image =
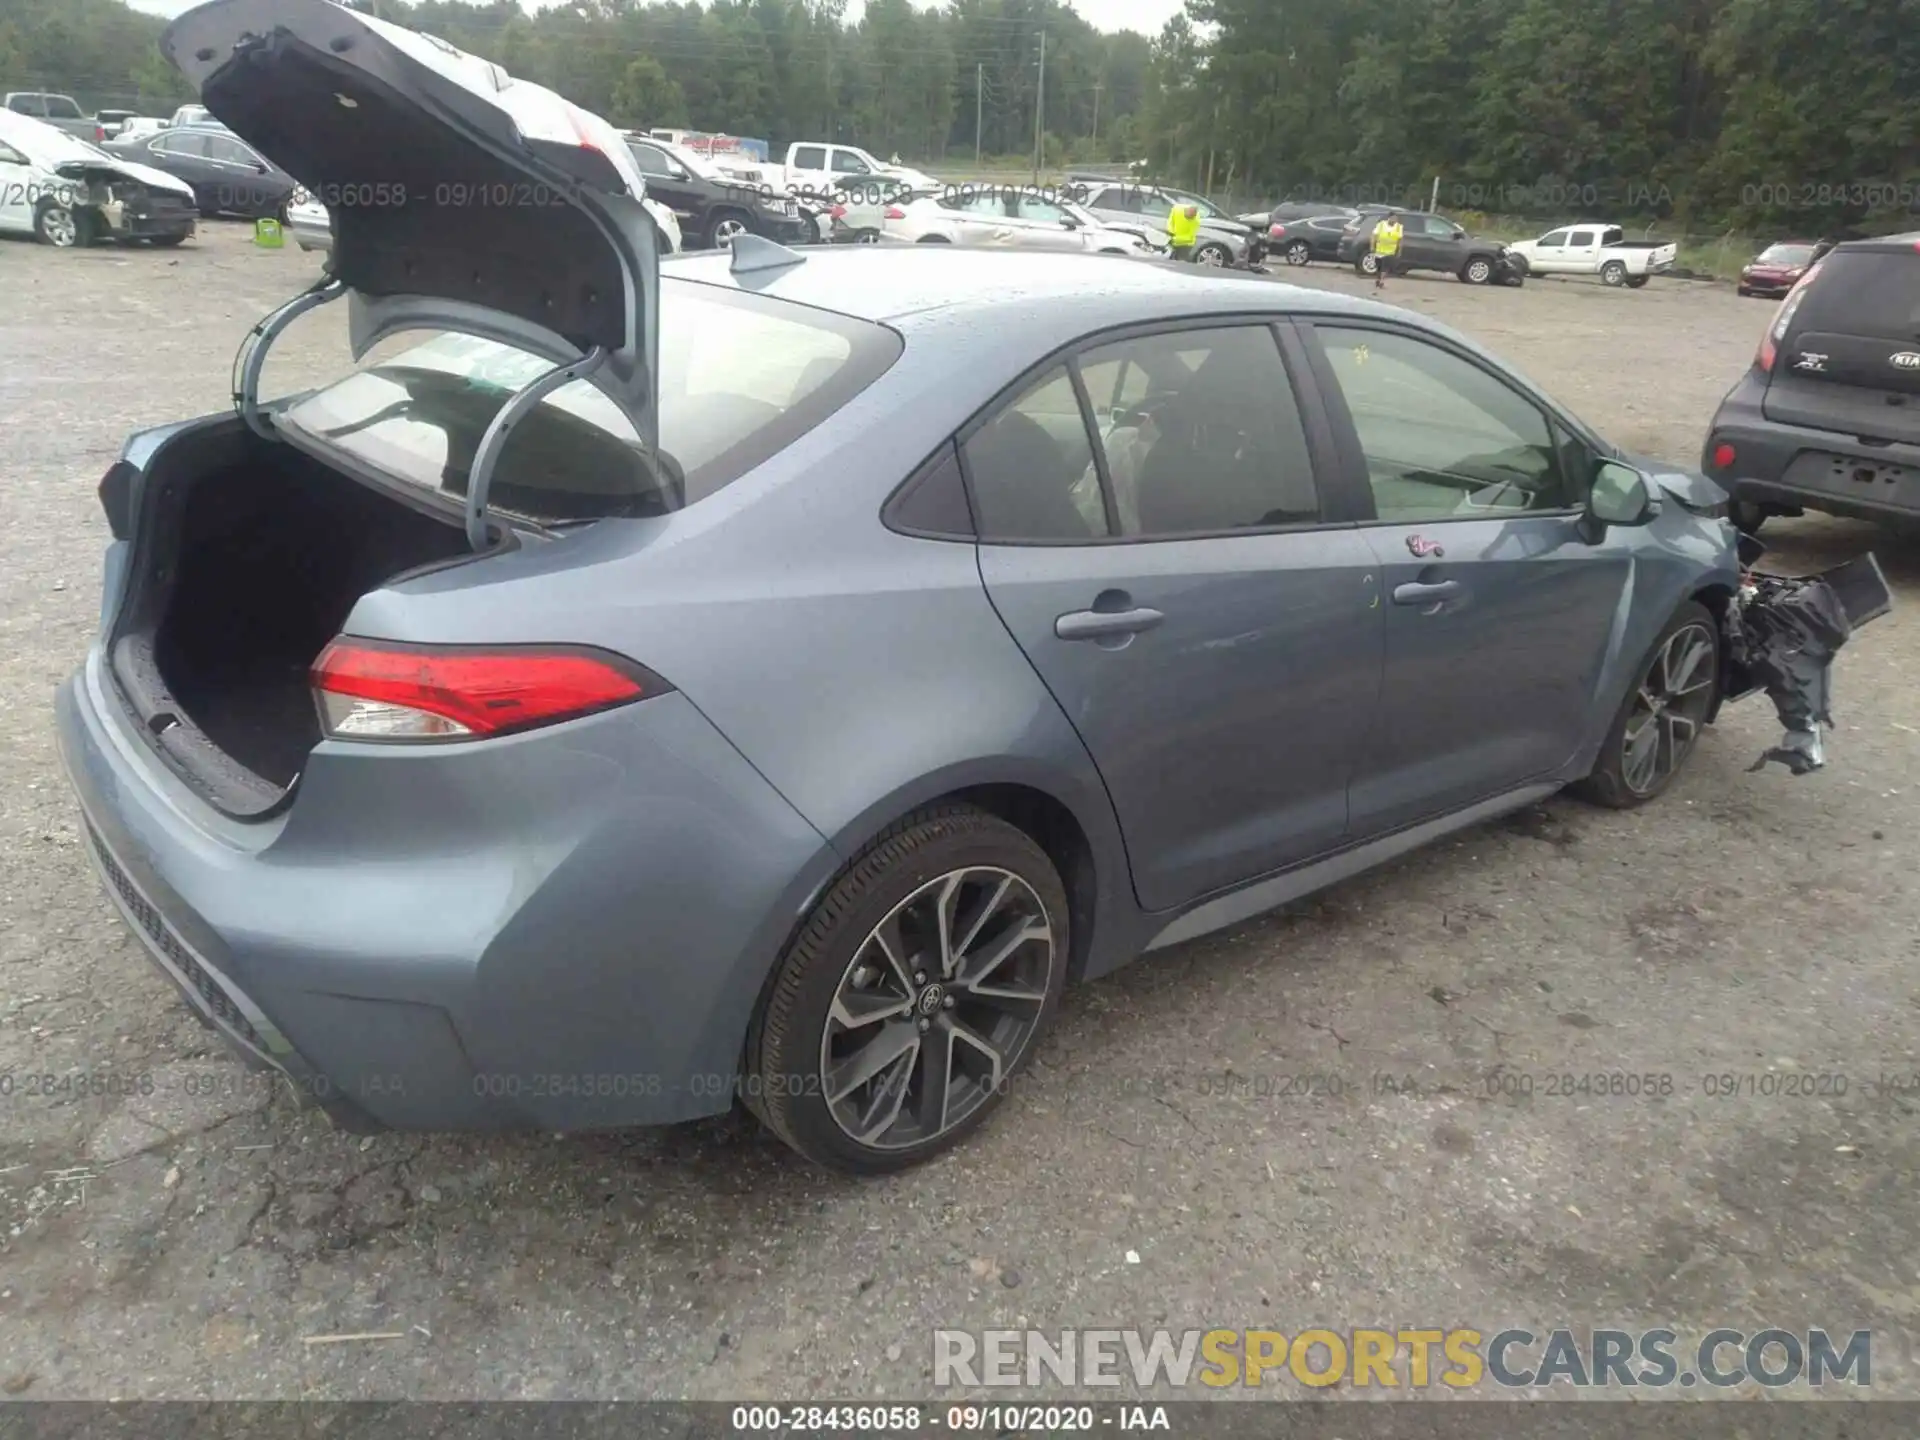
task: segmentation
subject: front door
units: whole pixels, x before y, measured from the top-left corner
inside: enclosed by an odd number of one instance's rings
[[[4,142],[0,142],[0,230],[23,233],[33,229],[34,209],[42,188],[35,180],[35,170],[25,155]]]
[[[1474,803],[1548,775],[1570,759],[1589,730],[1610,635],[1631,578],[1627,544],[1613,539],[1590,545],[1577,532],[1594,453],[1537,400],[1464,353],[1408,331],[1357,323],[1312,325],[1317,370],[1352,465],[1363,469],[1376,516],[1363,532],[1379,565],[1385,613],[1385,669],[1378,719],[1350,791],[1355,837],[1384,832]]]
[[[1087,249],[1087,236],[1077,225],[1069,224],[1068,213],[1057,204],[1032,194],[1021,193],[1009,197],[1016,224],[1020,227],[1020,244],[1025,248],[1078,252]]]
[[[1337,847],[1347,835],[1347,783],[1379,689],[1383,621],[1370,549],[1336,495],[1322,494],[1316,473],[1334,462],[1311,402],[1302,408],[1271,327],[1217,323],[1109,342],[1054,368],[962,442],[980,528],[982,575],[997,611],[1081,737],[1105,782],[1123,829],[1138,899],[1147,910],[1165,910]]]

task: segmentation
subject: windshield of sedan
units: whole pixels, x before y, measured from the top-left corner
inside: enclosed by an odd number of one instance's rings
[[[1757,263],[1791,266],[1805,266],[1811,261],[1813,250],[1812,245],[1790,244],[1781,243],[1770,246],[1757,257]]]
[[[648,449],[624,408],[585,380],[555,391],[517,426],[494,471],[488,501],[497,508],[537,522],[561,523],[617,516],[657,516],[694,504],[745,474],[833,414],[887,369],[901,352],[897,334],[882,326],[832,312],[671,278],[660,285],[659,448]],[[490,423],[515,392],[553,368],[547,360],[493,340],[443,331],[288,405],[277,421],[381,471],[446,495],[464,497],[472,459]]]

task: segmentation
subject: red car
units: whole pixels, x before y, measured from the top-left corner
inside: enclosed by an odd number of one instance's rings
[[[1783,241],[1769,246],[1742,270],[1737,289],[1740,296],[1758,295],[1768,297],[1784,296],[1797,283],[1816,255],[1817,243],[1808,241]]]

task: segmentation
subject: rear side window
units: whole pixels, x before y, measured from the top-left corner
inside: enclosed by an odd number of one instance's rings
[[[1072,380],[1067,368],[1060,365],[1044,375],[964,442],[963,453],[981,539],[1057,543],[1103,538],[1109,535],[1091,444]]]
[[[1306,436],[1287,372],[1272,333],[1262,325],[1167,333],[1114,343],[1081,356],[1081,373],[1094,411],[1122,535],[1164,537],[1316,523],[1321,514]]]
[[[793,156],[794,168],[806,170],[826,170],[826,150],[822,147],[804,146],[796,149]]]
[[[722,489],[828,418],[888,369],[901,353],[898,335],[885,327],[828,311],[671,278],[661,284],[659,450],[647,449],[624,410],[585,380],[556,390],[514,433],[494,472],[489,503],[511,513],[546,523],[662,514],[686,507]],[[294,402],[280,420],[395,477],[450,495],[464,496],[470,463],[488,424],[515,392],[551,368],[546,360],[488,339],[443,332]]]
[[[8,108],[11,112],[33,116],[44,115],[43,103],[39,96],[22,94],[8,97]]]
[[[1793,334],[1818,333],[1865,336],[1910,342],[1920,333],[1920,251],[1910,250],[1830,251],[1823,259],[1818,277],[1804,292],[1792,326]]]
[[[1569,248],[1581,248],[1591,246],[1595,243],[1595,236],[1592,230],[1579,230],[1572,233],[1568,242]]]

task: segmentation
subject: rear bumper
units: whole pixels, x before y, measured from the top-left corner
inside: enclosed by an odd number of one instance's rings
[[[585,1129],[677,1122],[729,1108],[745,1029],[765,978],[802,908],[837,865],[825,842],[678,693],[530,735],[410,755],[380,746],[323,745],[315,751],[294,804],[274,821],[230,824],[196,802],[133,734],[96,653],[57,693],[56,720],[62,762],[82,807],[90,854],[131,931],[192,1009],[252,1065],[271,1067],[346,1127],[424,1130]]]
[[[1920,519],[1920,446],[1900,443],[1869,445],[1850,435],[1767,421],[1758,404],[1759,385],[1749,376],[1726,398],[1709,431],[1703,453],[1702,468],[1738,501],[1802,509],[1873,521]],[[1729,470],[1713,466],[1713,452],[1724,443],[1734,447],[1736,458]]]

